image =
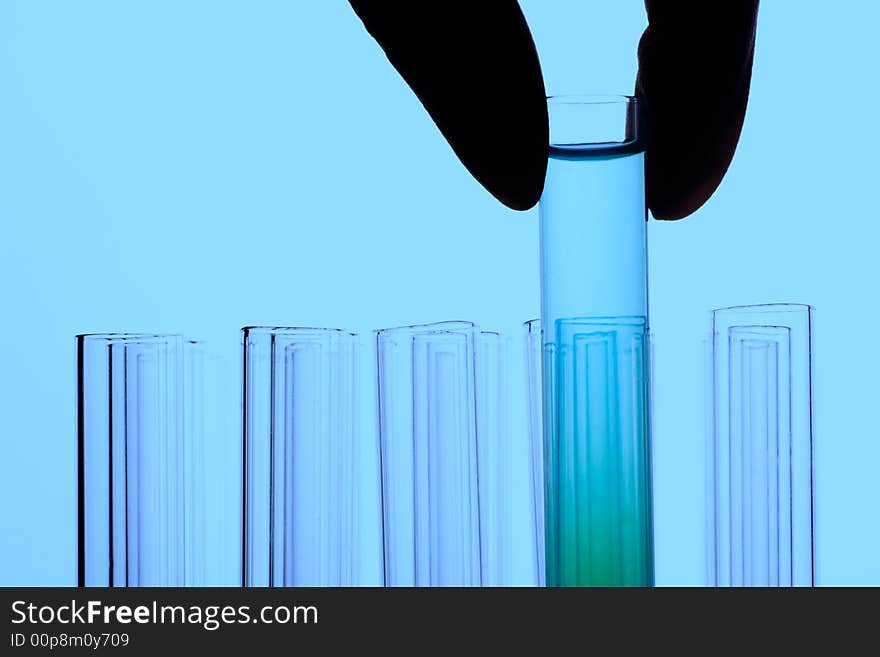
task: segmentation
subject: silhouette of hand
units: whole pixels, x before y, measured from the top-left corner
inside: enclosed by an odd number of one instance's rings
[[[510,208],[524,210],[533,206],[541,196],[548,157],[548,122],[543,79],[535,46],[521,9],[515,0],[388,2],[373,0],[348,0],[393,65],[416,94],[463,164],[489,192]],[[657,219],[681,219],[698,209],[718,187],[732,159],[742,129],[751,79],[758,0],[683,1],[671,0],[645,0],[649,24],[638,47],[639,69],[634,91],[645,107],[647,118],[646,191],[649,208]]]

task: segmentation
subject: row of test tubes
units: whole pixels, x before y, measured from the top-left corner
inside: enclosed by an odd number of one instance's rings
[[[530,482],[541,462],[532,462],[529,431],[510,432],[513,388],[508,375],[510,340],[466,321],[377,330],[372,341],[374,367],[366,381],[375,381],[376,431],[367,430],[364,380],[361,338],[354,333],[327,328],[247,327],[242,332],[243,376],[238,471],[229,444],[230,422],[222,423],[206,412],[206,399],[220,407],[204,346],[175,335],[95,334],[78,336],[79,444],[79,584],[87,586],[188,586],[240,583],[249,586],[350,586],[372,584],[400,586],[468,586],[540,583],[537,562],[528,557],[526,567],[514,566],[513,524],[526,525],[529,543],[536,543],[540,500],[529,483],[526,508],[513,504],[517,466]],[[378,563],[369,563],[370,537],[379,536]],[[376,515],[370,513],[369,499],[380,501]],[[375,487],[370,468],[376,463]],[[218,513],[217,498],[226,501]]]
[[[550,459],[543,382],[548,361],[538,320],[524,324],[522,359],[512,358],[513,340],[463,321],[383,329],[372,334],[367,355],[358,334],[325,328],[249,327],[242,330],[242,382],[240,394],[223,385],[224,376],[201,344],[173,335],[114,334],[78,336],[79,544],[78,581],[81,586],[189,586],[212,585],[279,586],[538,586],[546,583],[545,547],[556,544],[544,517],[553,518],[553,505],[544,502],[558,494],[558,476],[545,478]],[[812,477],[809,306],[775,305],[724,309],[713,312],[710,453],[710,585],[812,585]],[[601,381],[584,395],[603,396]],[[520,361],[525,377],[512,375]]]

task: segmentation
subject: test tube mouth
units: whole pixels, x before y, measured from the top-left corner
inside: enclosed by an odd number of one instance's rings
[[[728,311],[734,311],[751,310],[755,312],[804,312],[808,310],[812,310],[812,306],[806,304],[790,302],[777,302],[773,303],[751,304],[729,306],[715,309],[711,312],[718,313]]]
[[[385,336],[390,336],[402,334],[433,334],[456,333],[468,332],[476,329],[477,325],[472,322],[460,320],[448,320],[437,322],[385,328],[376,330],[375,334],[380,337]]]
[[[319,334],[330,335],[336,335],[350,337],[357,337],[357,333],[346,329],[331,327],[284,326],[260,325],[255,326],[248,326],[242,327],[241,331],[246,335],[256,334],[293,335]]]
[[[159,341],[183,339],[180,334],[165,333],[133,332],[108,332],[102,333],[97,332],[93,333],[86,333],[76,334],[75,338],[78,340],[99,341],[124,341],[128,342],[139,341]]]
[[[639,99],[635,96],[621,95],[603,95],[574,94],[570,95],[551,95],[546,97],[550,132],[550,150],[595,150],[613,149],[618,151],[637,152],[644,150],[644,131],[642,127],[642,111]]]

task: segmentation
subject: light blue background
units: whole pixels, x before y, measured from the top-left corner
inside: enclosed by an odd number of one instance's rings
[[[360,330],[455,317],[516,334],[522,321],[538,315],[537,212],[516,213],[499,206],[462,168],[411,92],[397,76],[345,2],[220,1],[150,2],[3,0],[0,7],[0,413],[0,584],[73,584],[75,567],[75,332],[104,330],[173,330],[209,340],[234,356],[240,325],[260,323],[342,326]],[[880,478],[880,432],[875,421],[880,353],[877,340],[878,214],[875,202],[878,145],[875,34],[880,8],[861,0],[834,3],[762,3],[751,103],[738,153],[718,193],[685,222],[649,224],[652,322],[655,334],[655,462],[657,578],[659,584],[701,584],[704,580],[704,341],[711,307],[774,300],[814,304],[816,555],[819,584],[880,584]],[[523,1],[541,57],[549,92],[630,92],[638,38],[645,24],[642,2]]]

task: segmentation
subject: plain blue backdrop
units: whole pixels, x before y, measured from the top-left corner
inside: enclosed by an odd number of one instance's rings
[[[261,323],[349,327],[358,330],[440,319],[469,319],[511,334],[538,312],[537,212],[516,213],[500,206],[464,170],[416,100],[344,2],[110,1],[3,0],[0,4],[0,461],[0,584],[72,585],[75,574],[75,332],[115,330],[175,331],[207,339],[234,356],[241,325]],[[692,217],[677,223],[650,222],[650,295],[655,344],[655,470],[657,583],[703,584],[705,569],[705,414],[703,345],[712,307],[779,300],[814,304],[816,559],[819,584],[880,584],[880,477],[880,431],[874,415],[880,394],[880,348],[876,339],[879,217],[875,201],[878,147],[875,30],[880,11],[875,2],[846,0],[834,4],[766,2],[761,6],[751,100],[739,150],[719,192]],[[646,21],[641,1],[529,0],[521,4],[532,27],[550,93],[629,93],[635,76],[637,41]]]

